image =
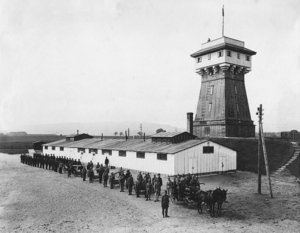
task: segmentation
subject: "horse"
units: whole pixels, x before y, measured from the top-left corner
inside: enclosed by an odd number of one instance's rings
[[[220,187],[216,189],[212,192],[213,206],[212,205],[213,209],[213,216],[215,213],[214,214],[215,210],[215,204],[217,204],[217,215],[220,216],[221,214],[222,205],[225,201],[226,203],[227,193],[228,190],[221,190]]]
[[[211,208],[212,202],[213,202],[212,199],[212,194],[211,196],[212,190],[204,191],[200,190],[198,191],[197,191],[196,195],[197,199],[197,203],[198,211],[199,214],[202,213],[202,207],[204,204],[210,208]]]
[[[222,190],[219,188],[214,189],[216,190],[211,190],[205,191],[199,190],[196,195],[197,196],[197,200],[198,210],[199,214],[202,213],[202,205],[205,204],[209,207],[210,211],[210,214],[212,217],[215,216],[215,204],[217,204],[217,215],[220,216],[221,214],[222,203],[226,202],[227,194],[227,190]]]

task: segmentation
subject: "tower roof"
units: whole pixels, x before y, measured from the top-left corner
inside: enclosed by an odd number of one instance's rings
[[[192,54],[191,53],[191,57],[196,58],[196,57],[211,53],[219,50],[226,49],[242,53],[248,55],[254,55],[257,53],[256,52],[251,50],[244,47],[244,42],[234,39],[227,37],[222,37],[217,39],[203,43],[200,50]]]

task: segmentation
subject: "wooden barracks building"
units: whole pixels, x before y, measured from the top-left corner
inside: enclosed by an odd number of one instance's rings
[[[141,139],[111,139],[103,140],[99,138],[92,138],[87,134],[67,136],[65,139],[43,145],[43,154],[67,157],[67,158],[80,159],[84,164],[92,160],[94,164],[98,162],[104,164],[105,158],[109,158],[110,165],[118,167],[146,172],[157,173],[168,175],[185,174],[189,173],[194,174],[203,174],[223,172],[236,171],[236,151],[209,140],[199,140],[193,135],[187,132],[163,132],[154,135],[149,139],[145,140]]]

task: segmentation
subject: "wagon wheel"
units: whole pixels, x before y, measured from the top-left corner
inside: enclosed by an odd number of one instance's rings
[[[172,195],[171,198],[170,198],[172,203],[176,203],[176,199],[174,195]]]
[[[183,199],[183,200],[186,205],[190,204],[189,203],[189,200],[186,198]]]
[[[201,214],[202,214],[202,203],[198,203],[197,205],[198,213]]]

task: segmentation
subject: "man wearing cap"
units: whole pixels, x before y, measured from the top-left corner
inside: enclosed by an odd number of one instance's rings
[[[157,179],[159,183],[158,197],[159,196],[161,195],[161,188],[163,184],[162,179],[160,176],[160,174],[158,174],[158,178]]]
[[[169,195],[167,194],[167,190],[165,190],[165,194],[162,197],[161,206],[162,204],[162,212],[163,218],[165,217],[169,217],[168,215],[169,199]]]

